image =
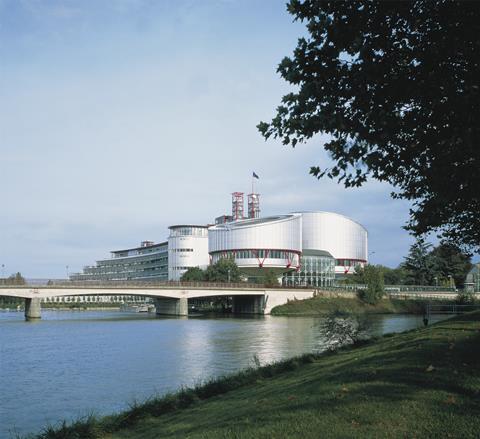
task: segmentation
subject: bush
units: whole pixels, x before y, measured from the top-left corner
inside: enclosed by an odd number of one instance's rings
[[[267,287],[274,287],[279,286],[279,282],[277,276],[273,270],[267,270],[264,275],[262,279],[262,283]]]
[[[327,348],[330,350],[334,350],[342,346],[354,343],[368,338],[368,322],[365,316],[361,316],[342,311],[332,311],[325,319],[323,325],[323,330],[326,340]]]
[[[466,305],[475,304],[475,298],[474,294],[470,292],[462,291],[463,292],[459,292],[455,300],[456,304],[462,305]]]

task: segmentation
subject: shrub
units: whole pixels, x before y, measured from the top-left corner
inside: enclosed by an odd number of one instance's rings
[[[474,304],[475,302],[475,297],[473,293],[465,291],[460,291],[462,292],[459,292],[455,300],[456,304],[463,305],[467,305]]]

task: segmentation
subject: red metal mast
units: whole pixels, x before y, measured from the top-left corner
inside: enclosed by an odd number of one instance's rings
[[[232,193],[232,216],[234,221],[239,220],[244,218],[244,193],[242,192],[236,192]]]
[[[251,192],[253,193],[248,194],[248,218],[259,218],[260,214],[260,209],[259,194],[255,193]]]

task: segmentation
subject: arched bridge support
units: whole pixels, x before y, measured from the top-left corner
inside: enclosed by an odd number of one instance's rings
[[[265,296],[256,295],[254,296],[232,296],[232,313],[237,314],[265,314]]]
[[[155,300],[156,314],[159,315],[182,316],[188,316],[188,298],[178,298],[180,299],[172,298],[156,298]]]
[[[41,319],[41,299],[39,298],[26,298],[25,301],[25,319],[28,320],[36,320]]]

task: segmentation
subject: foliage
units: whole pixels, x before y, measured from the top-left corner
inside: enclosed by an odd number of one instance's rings
[[[411,246],[408,254],[405,258],[403,265],[406,272],[405,284],[410,285],[433,285],[435,277],[433,271],[434,264],[430,252],[432,247],[433,246],[420,239]]]
[[[273,270],[265,269],[264,270],[263,276],[260,277],[259,281],[265,285],[267,287],[274,287],[279,286],[279,283],[278,276]]]
[[[327,345],[329,350],[334,350],[342,346],[354,343],[360,340],[367,339],[368,337],[368,324],[365,315],[354,314],[337,310],[326,316],[323,323],[323,332],[325,336]]]
[[[476,301],[475,296],[472,292],[462,291],[457,294],[456,300],[455,300],[457,304],[464,305],[471,305],[475,304]]]
[[[370,304],[375,304],[379,302],[384,295],[384,283],[383,272],[382,268],[374,265],[366,265],[362,270],[363,279],[366,285],[366,289],[358,290],[358,297],[363,301]]]
[[[25,285],[26,281],[24,277],[22,276],[20,272],[15,273],[17,274],[13,274],[8,277],[9,278],[0,279],[0,284],[11,285]]]
[[[450,275],[453,280],[456,287],[462,287],[464,283],[466,276],[471,267],[470,257],[462,252],[458,246],[447,242],[443,242],[433,249],[431,245],[426,243],[422,240],[417,240],[411,247],[407,256],[402,266],[405,271],[405,284],[410,285],[434,285],[453,286],[450,280]]]
[[[384,266],[380,266],[383,272],[384,279],[385,285],[404,285],[405,281],[406,273],[404,267],[400,266],[396,268],[392,268]]]
[[[406,299],[392,299],[384,298],[374,305],[369,304],[364,302],[357,297],[353,298],[339,297],[326,297],[318,296],[309,299],[290,301],[286,304],[280,305],[272,308],[271,315],[299,316],[324,316],[339,311],[355,314],[392,314],[396,313],[405,314],[424,314],[426,305],[432,300]],[[443,304],[450,305],[454,302],[450,300],[435,300],[435,304]]]
[[[445,284],[449,284],[449,276],[452,276],[455,286],[461,288],[463,287],[466,277],[472,266],[470,261],[470,257],[463,253],[461,251],[456,245],[449,243],[441,243],[440,245],[433,249],[430,255],[433,260],[433,271],[436,278],[444,281]]]
[[[240,282],[241,278],[240,272],[238,266],[232,258],[220,258],[219,261],[212,265],[208,266],[205,275],[205,280],[212,282]]]
[[[204,270],[203,270],[198,267],[191,267],[187,269],[187,270],[181,277],[180,281],[197,282],[205,281],[206,274]]]
[[[261,122],[257,127],[265,138],[280,138],[284,144],[296,145],[322,133],[330,135],[324,147],[334,161],[332,168],[312,167],[310,173],[319,178],[325,176],[342,182],[347,187],[361,186],[369,178],[390,183],[397,189],[392,197],[413,200],[408,229],[418,237],[435,230],[451,241],[471,250],[480,250],[480,147],[480,126],[477,121],[480,110],[479,60],[480,9],[476,3],[447,0],[381,1],[352,1],[290,0],[286,9],[298,20],[306,23],[308,35],[299,39],[292,57],[285,57],[278,66],[279,74],[294,87],[294,91],[284,96],[271,123]]]

